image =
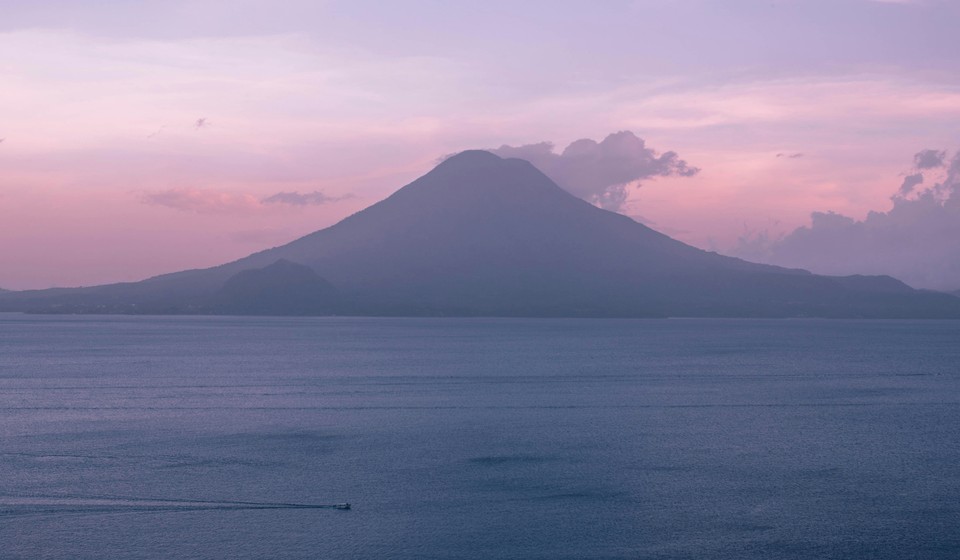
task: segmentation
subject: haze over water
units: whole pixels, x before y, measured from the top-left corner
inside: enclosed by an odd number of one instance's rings
[[[955,558],[960,550],[960,443],[956,436],[960,427],[960,321],[583,320],[105,317],[0,315],[0,541],[7,558],[605,558]],[[289,507],[350,502],[351,511]]]

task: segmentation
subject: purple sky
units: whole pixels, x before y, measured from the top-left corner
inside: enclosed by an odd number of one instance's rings
[[[960,147],[960,61],[955,46],[960,3],[947,0],[905,1],[845,0],[526,2],[397,2],[244,0],[229,3],[197,0],[75,2],[71,0],[0,1],[0,152],[0,287],[18,289],[134,280],[164,272],[218,264],[327,226],[384,196],[430,169],[440,156],[468,148],[520,147],[551,141],[557,154],[581,138],[600,141],[618,130],[643,138],[646,162],[672,151],[699,173],[647,173],[613,191],[616,208],[680,239],[705,248],[734,252],[745,238],[782,236],[811,223],[811,213],[831,211],[859,220],[891,210],[904,178],[914,172],[914,155],[924,149],[955,151]]]

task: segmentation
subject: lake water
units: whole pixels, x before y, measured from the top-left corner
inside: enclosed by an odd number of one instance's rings
[[[769,320],[557,320],[7,316],[0,314],[0,556],[7,559],[330,558],[471,558],[954,559],[960,557],[960,322]],[[351,502],[352,510],[293,507]]]

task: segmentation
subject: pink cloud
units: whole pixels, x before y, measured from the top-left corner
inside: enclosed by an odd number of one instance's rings
[[[259,199],[250,194],[189,187],[181,187],[157,191],[144,192],[140,193],[140,201],[149,205],[164,206],[178,210],[203,214],[238,214],[265,211],[269,209],[285,206],[292,207],[316,206],[333,203],[352,198],[354,195],[331,196],[319,191],[302,193],[294,191],[281,192]]]
[[[800,267],[827,274],[889,274],[916,287],[949,290],[960,288],[960,245],[956,242],[960,234],[960,154],[946,159],[946,152],[926,149],[916,154],[914,164],[900,189],[891,196],[892,208],[885,211],[871,211],[862,221],[827,209],[811,213],[810,222],[786,235],[770,236],[762,233],[746,236],[737,251],[739,256],[785,266]],[[924,174],[934,184],[926,188],[918,188],[925,180]]]
[[[207,214],[242,213],[260,210],[263,206],[258,199],[248,194],[225,192],[187,187],[183,187],[158,191],[141,193],[140,200],[146,204],[164,206],[178,210]]]

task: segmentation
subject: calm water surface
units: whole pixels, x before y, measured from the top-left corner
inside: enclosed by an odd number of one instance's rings
[[[16,559],[319,558],[798,558],[960,558],[960,322],[693,320],[582,320],[98,317],[0,315],[0,557]],[[351,511],[289,507],[351,502]]]

